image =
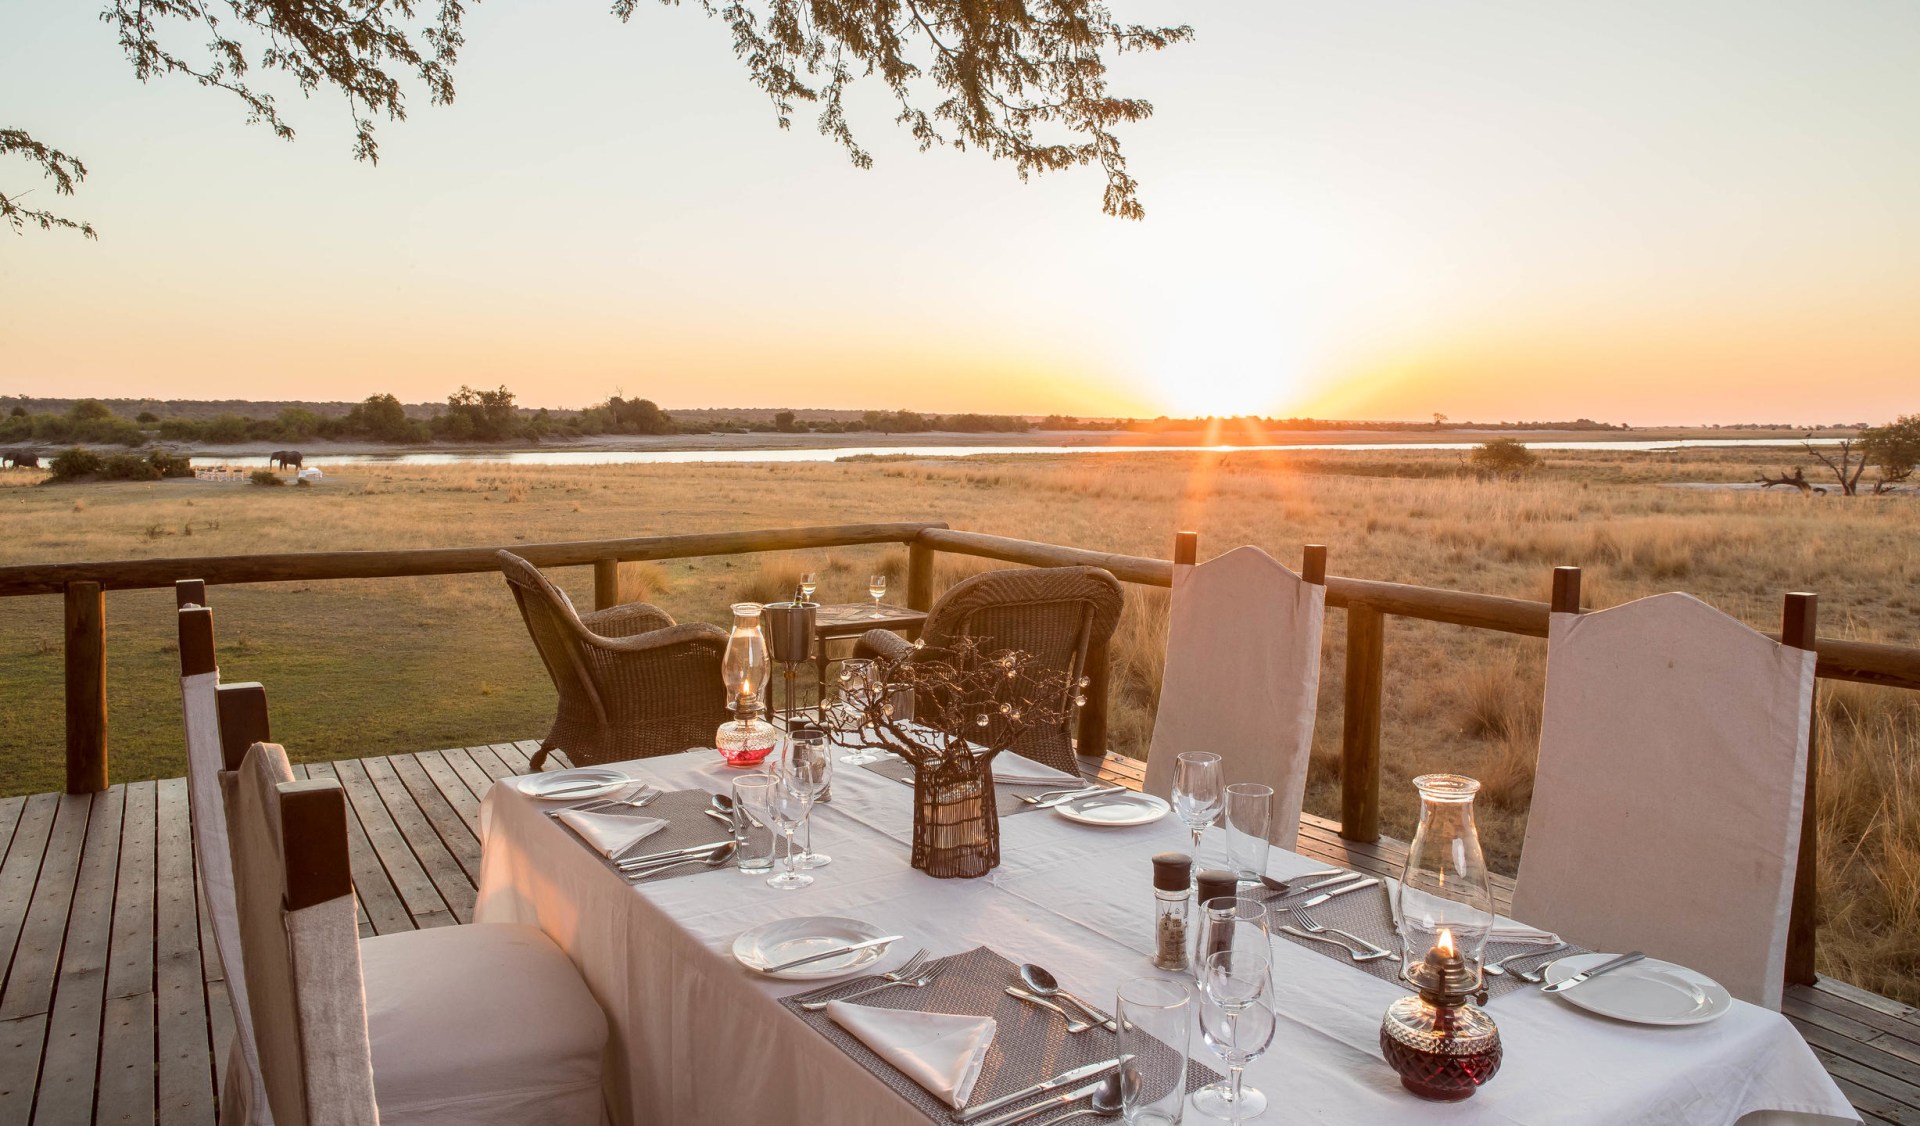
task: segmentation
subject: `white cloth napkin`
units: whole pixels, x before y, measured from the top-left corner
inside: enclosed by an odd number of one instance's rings
[[[1037,783],[1069,785],[1081,784],[1085,782],[1080,775],[1067,773],[1006,751],[995,757],[992,766],[992,774],[996,781],[1006,783]]]
[[[1557,934],[1511,922],[1503,922],[1497,919],[1488,932],[1488,941],[1527,944],[1555,945],[1563,941]],[[1404,934],[1398,881],[1389,878],[1386,883],[1395,932]]]
[[[589,812],[576,809],[566,809],[555,815],[600,854],[614,860],[638,842],[666,827],[667,822],[659,818]]]
[[[997,1029],[991,1017],[970,1017],[910,1010],[896,1010],[832,1001],[826,1009],[831,1018],[893,1066],[957,1110],[966,1104]]]

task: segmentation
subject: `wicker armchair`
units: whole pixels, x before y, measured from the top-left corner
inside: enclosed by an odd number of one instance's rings
[[[669,614],[651,605],[636,602],[581,616],[566,596],[527,561],[507,551],[499,551],[500,565],[559,696],[558,715],[531,764],[538,770],[550,752],[562,749],[576,766],[685,752],[689,748],[710,746],[715,730],[728,716],[720,664],[729,637],[723,629],[704,623],[677,625]]]
[[[1117,624],[1123,600],[1121,584],[1105,570],[1089,567],[1004,569],[975,575],[951,587],[933,607],[922,630],[923,654],[939,654],[953,637],[972,636],[993,648],[1016,649],[1034,655],[1040,664],[1078,678],[1085,669],[1090,646],[1107,642]],[[1074,720],[1070,718],[1058,726],[1028,731],[1012,748],[1017,753],[1061,770],[1079,771],[1074,749]],[[889,659],[911,652],[911,643],[886,630],[873,630],[861,636],[855,644],[855,656]]]

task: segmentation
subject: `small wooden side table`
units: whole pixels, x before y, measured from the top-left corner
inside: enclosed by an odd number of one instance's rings
[[[831,640],[856,638],[872,629],[884,629],[916,635],[924,624],[928,613],[900,606],[883,604],[877,607],[869,602],[860,604],[822,604],[816,612],[815,625],[815,659],[818,688],[823,703],[829,662],[828,644]]]

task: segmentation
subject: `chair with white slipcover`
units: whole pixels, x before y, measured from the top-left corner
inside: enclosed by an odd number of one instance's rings
[[[1258,547],[1242,546],[1196,566],[1192,534],[1183,532],[1176,546],[1165,664],[1146,772],[1145,792],[1165,797],[1171,793],[1176,756],[1189,750],[1218,753],[1227,781],[1265,783],[1275,791],[1269,838],[1289,849],[1297,838],[1316,715],[1326,591],[1324,546],[1307,546],[1302,574],[1296,574]]]
[[[230,832],[245,971],[264,1084],[277,1126],[476,1126],[531,1123],[596,1126],[604,1120],[601,1076],[608,1028],[604,1014],[565,955],[539,929],[520,925],[475,923],[359,939],[349,864],[345,795],[336,779],[296,780],[280,745],[252,744],[233,781]]]
[[[1779,643],[1685,593],[1660,594],[1594,613],[1578,613],[1577,571],[1567,568],[1556,579],[1538,767],[1513,902],[1514,917],[1598,950],[1637,950],[1709,974],[1742,1000],[1777,1009],[1780,1005],[1802,836],[1816,657],[1813,651],[1812,595],[1788,595],[1789,644]]]

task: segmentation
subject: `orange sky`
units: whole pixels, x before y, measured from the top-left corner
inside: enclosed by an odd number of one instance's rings
[[[97,244],[60,234],[0,235],[0,393],[355,399],[377,391],[435,400],[459,384],[510,384],[527,404],[584,405],[618,390],[673,406],[822,406],[1106,414],[1262,413],[1453,419],[1592,418],[1632,422],[1877,420],[1920,408],[1920,92],[1920,7],[1769,2],[1299,5],[1250,0],[1117,2],[1119,15],[1192,21],[1199,42],[1121,66],[1118,90],[1152,97],[1157,117],[1124,135],[1150,216],[1131,225],[1098,214],[1099,176],[1081,171],[1021,185],[1008,168],[971,154],[917,154],[873,98],[853,107],[878,168],[860,173],[803,118],[782,134],[730,55],[724,30],[691,8],[642,8],[624,28],[602,12],[497,3],[471,12],[457,104],[383,126],[379,168],[351,162],[337,104],[287,95],[301,140],[278,143],[219,96],[174,80],[139,86],[90,9],[53,4],[6,16],[0,58],[0,119],[82,156],[92,174],[64,209],[101,227]],[[27,188],[20,165],[0,164],[4,190]]]

